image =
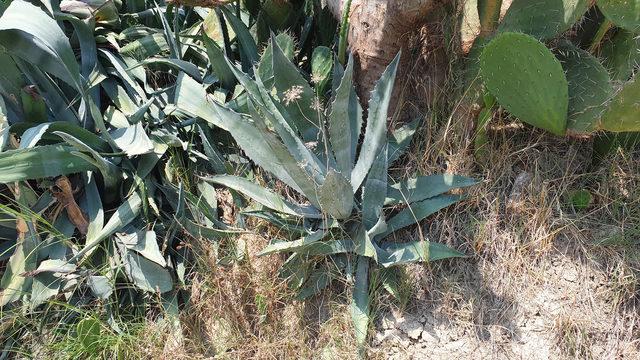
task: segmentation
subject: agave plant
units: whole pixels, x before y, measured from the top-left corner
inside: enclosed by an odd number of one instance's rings
[[[5,6],[0,17],[0,96],[0,261],[7,261],[0,283],[0,305],[4,310],[15,309],[24,304],[33,311],[51,299],[64,295],[71,304],[87,298],[106,300],[131,295],[154,302],[152,294],[175,295],[184,283],[187,252],[180,244],[186,236],[225,237],[239,232],[218,221],[212,187],[205,182],[193,183],[175,174],[185,173],[187,167],[210,167],[213,156],[221,161],[224,172],[224,158],[216,153],[210,133],[201,129],[198,124],[180,124],[165,114],[170,86],[157,79],[154,75],[186,72],[201,80],[207,71],[187,61],[181,46],[196,46],[178,34],[188,35],[190,30],[176,20],[173,28],[168,25],[164,9],[157,8],[145,15],[146,26],[131,20],[133,13],[126,16],[129,27],[122,29],[117,26],[125,22],[112,2],[61,2],[61,12],[48,12],[28,2],[16,0]],[[199,161],[189,159],[184,166],[178,164],[190,153],[197,154]],[[191,139],[199,136],[204,149],[199,151]]]
[[[303,298],[316,293],[329,284],[330,272],[326,266],[314,267],[307,259],[313,256],[326,256],[349,276],[355,271],[352,308],[358,343],[364,345],[369,321],[369,280],[371,267],[389,268],[407,263],[438,260],[463,255],[442,244],[431,242],[426,237],[406,242],[393,241],[391,234],[416,223],[442,209],[461,200],[461,195],[445,194],[453,189],[473,185],[476,181],[461,176],[443,175],[420,176],[396,183],[390,183],[389,166],[406,148],[415,129],[415,123],[387,134],[387,112],[392,92],[399,56],[389,65],[377,83],[369,101],[366,122],[352,83],[353,59],[349,59],[345,70],[336,62],[331,107],[325,111],[312,87],[285,54],[274,37],[259,65],[269,62],[273,71],[266,73],[254,68],[252,78],[229,62],[229,67],[234,73],[247,95],[246,113],[237,112],[211,99],[200,84],[186,75],[181,75],[177,81],[175,104],[180,111],[203,119],[229,132],[246,155],[256,164],[295,191],[295,195],[287,197],[242,177],[229,175],[206,176],[202,179],[210,183],[227,187],[243,194],[265,207],[259,214],[300,235],[296,240],[274,240],[260,254],[290,253],[282,272],[291,276],[291,282]]]

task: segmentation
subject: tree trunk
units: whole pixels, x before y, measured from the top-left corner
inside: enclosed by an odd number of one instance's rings
[[[349,47],[357,62],[356,71],[356,80],[359,95],[363,98],[367,99],[377,79],[399,51],[403,51],[399,72],[399,82],[396,87],[398,91],[401,87],[407,71],[410,55],[408,48],[409,38],[424,24],[429,13],[447,0],[352,0],[349,19]],[[332,13],[339,19],[341,18],[345,0],[328,0],[327,4]]]

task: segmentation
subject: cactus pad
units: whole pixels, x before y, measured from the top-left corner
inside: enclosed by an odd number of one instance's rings
[[[548,39],[554,37],[570,28],[573,24],[579,20],[589,7],[589,0],[514,0],[504,17],[498,29],[501,32],[522,32],[533,36],[540,39]]]
[[[618,132],[623,132],[640,131],[640,82],[637,76],[624,85],[622,89],[618,92],[612,100],[607,110],[602,117],[601,122],[602,128],[609,131]]]
[[[568,131],[580,133],[589,132],[596,130],[597,122],[604,111],[607,103],[613,91],[607,70],[602,66],[598,60],[587,52],[576,47],[568,41],[562,41],[557,50],[557,56],[565,69],[569,93],[569,103],[567,125]]]
[[[497,99],[499,104],[521,120],[530,124],[547,130],[560,136],[565,133],[568,105],[568,87],[566,78],[560,63],[546,46],[531,36],[518,33],[503,33],[494,38],[485,48],[480,59],[481,76],[487,88]]]
[[[620,29],[609,41],[605,41],[602,47],[600,55],[602,57],[604,66],[610,71],[612,80],[626,81],[631,77],[634,68],[640,64],[640,39],[632,32]]]
[[[640,0],[598,0],[597,3],[598,7],[606,17],[608,19],[618,26],[634,32],[640,31]]]

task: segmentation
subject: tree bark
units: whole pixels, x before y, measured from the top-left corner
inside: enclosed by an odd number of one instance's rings
[[[399,73],[400,84],[396,85],[396,89],[401,87],[403,76],[406,72],[410,53],[408,49],[409,37],[424,24],[429,13],[447,0],[352,0],[349,17],[349,47],[356,60],[356,80],[359,96],[369,98],[369,93],[373,88],[376,81],[389,63],[393,60],[398,51],[403,51]],[[336,18],[341,18],[345,0],[328,0],[327,5]]]

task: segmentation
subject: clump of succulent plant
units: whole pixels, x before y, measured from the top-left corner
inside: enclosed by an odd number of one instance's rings
[[[266,208],[255,213],[300,236],[292,241],[273,241],[260,254],[286,253],[290,254],[281,272],[299,292],[300,299],[310,296],[327,287],[337,268],[353,280],[353,318],[359,343],[364,343],[370,318],[369,309],[369,279],[372,268],[389,268],[404,264],[463,256],[459,252],[428,240],[426,236],[411,241],[399,242],[389,237],[392,233],[416,223],[442,209],[461,200],[463,196],[447,194],[452,189],[473,185],[476,181],[461,176],[445,175],[420,176],[396,183],[390,181],[389,164],[396,160],[409,144],[416,124],[410,124],[388,135],[387,130],[387,112],[392,92],[399,56],[388,66],[375,86],[368,104],[368,115],[366,121],[352,82],[354,61],[350,58],[345,70],[337,62],[334,66],[333,91],[328,109],[324,109],[316,92],[285,54],[274,37],[260,64],[274,70],[265,72],[253,69],[254,78],[229,65],[246,93],[247,104],[244,112],[237,112],[208,98],[203,87],[186,75],[181,75],[177,82],[175,103],[181,111],[201,118],[229,132],[248,157],[256,164],[295,191],[295,195],[286,197],[275,191],[238,176],[222,175],[204,177],[207,182],[227,187],[243,194]],[[311,260],[321,256],[328,257],[330,261],[320,262]]]

